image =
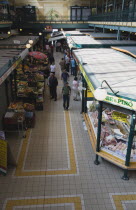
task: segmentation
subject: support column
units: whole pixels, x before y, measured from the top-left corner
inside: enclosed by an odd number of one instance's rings
[[[118,29],[117,34],[117,40],[120,40],[120,29]]]
[[[97,0],[96,1],[96,16],[98,13],[98,7]]]
[[[100,150],[100,144],[101,130],[102,115],[102,110],[103,102],[101,101],[99,101],[98,117],[98,124],[97,135],[97,139],[96,152],[99,152]],[[96,158],[94,162],[94,164],[98,165],[99,164],[98,155],[99,154],[96,154]]]
[[[108,9],[108,0],[106,0],[106,14],[108,12],[107,7]]]
[[[86,90],[84,90],[84,113],[87,113],[87,84],[85,80],[84,82]]]
[[[124,0],[122,0],[122,12],[124,9]]]
[[[6,78],[5,83],[5,91],[6,95],[7,107],[9,106],[9,98],[8,85],[9,82]]]
[[[104,2],[103,1],[105,0],[102,0],[102,5],[101,3],[102,11],[102,16],[104,13]]]
[[[14,71],[14,77],[13,75],[14,79],[15,92],[15,100],[17,97],[17,83],[16,78],[17,74],[15,69]]]
[[[113,12],[115,13],[116,11],[116,0],[114,0]]]
[[[96,32],[96,28],[94,24],[94,32]]]
[[[11,73],[9,77],[10,77],[10,82],[11,94],[11,100],[13,101],[14,100],[13,87],[13,74]]]
[[[84,90],[82,88],[82,102],[81,113],[85,112],[84,111]],[[83,75],[82,76],[82,86],[84,89],[85,85],[85,81]]]
[[[133,112],[131,122],[129,135],[128,140],[128,144],[126,157],[125,166],[129,166],[130,164],[131,151],[133,142],[134,135],[134,131],[135,127],[136,117],[135,112]],[[124,180],[129,180],[128,173],[127,175],[128,171],[129,170],[125,169],[124,174],[122,178]]]

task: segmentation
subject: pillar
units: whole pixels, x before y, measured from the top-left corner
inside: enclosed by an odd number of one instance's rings
[[[102,110],[103,102],[101,101],[99,101],[98,117],[98,124],[97,135],[97,139],[96,152],[99,152],[100,150],[100,144],[101,130],[102,116]],[[99,163],[98,158],[98,154],[96,154],[96,158],[94,162],[94,164],[98,165]]]
[[[120,29],[118,29],[117,34],[117,40],[120,40]]]
[[[135,112],[133,112],[131,122],[129,135],[128,140],[128,144],[126,157],[125,166],[129,166],[130,164],[131,151],[133,142],[134,135],[134,131],[135,127],[136,117]],[[128,170],[126,169],[125,168],[124,174],[122,178],[124,180],[129,180],[129,177],[127,175]]]

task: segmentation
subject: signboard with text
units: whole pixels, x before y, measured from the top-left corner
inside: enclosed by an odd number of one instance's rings
[[[0,172],[4,173],[5,175],[7,172],[7,142],[4,140],[0,139]]]
[[[129,122],[127,120],[127,115],[126,114],[115,111],[112,113],[112,119],[120,121],[125,123]]]

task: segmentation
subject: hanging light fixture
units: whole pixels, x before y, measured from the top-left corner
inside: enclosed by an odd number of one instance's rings
[[[103,87],[102,86],[104,82],[105,82],[114,95],[117,96],[117,93],[119,93],[119,91],[115,92],[113,90],[110,86],[106,80],[103,80],[101,84],[101,87],[99,87],[95,90],[93,94],[95,98],[99,101],[102,101],[106,98],[107,94],[107,90]]]
[[[7,32],[10,36],[11,32],[10,31]]]
[[[106,98],[107,94],[107,93],[106,89],[102,88],[103,87],[98,87],[94,92],[93,94],[96,100],[101,101],[102,101]]]
[[[22,31],[24,29],[21,28],[18,30]]]
[[[27,49],[31,48],[31,46],[28,42],[28,44],[26,44],[26,48],[29,48]]]
[[[43,35],[41,34],[43,33],[39,32],[39,36]]]
[[[29,41],[30,46],[31,45],[33,44],[33,40],[31,38]]]

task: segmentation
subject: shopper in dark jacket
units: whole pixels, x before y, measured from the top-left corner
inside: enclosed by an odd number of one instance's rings
[[[62,72],[65,68],[65,61],[63,57],[59,63],[59,64]]]
[[[51,72],[49,79],[49,83],[50,91],[51,99],[54,99],[55,102],[57,99],[57,91],[58,81],[54,74],[52,73]]]
[[[71,89],[68,83],[67,81],[62,89],[63,101],[63,106],[64,110],[68,110],[69,106],[70,97],[71,91]]]
[[[61,75],[61,80],[62,78],[64,85],[66,83],[69,77],[69,75],[67,71],[65,70],[64,70]]]

